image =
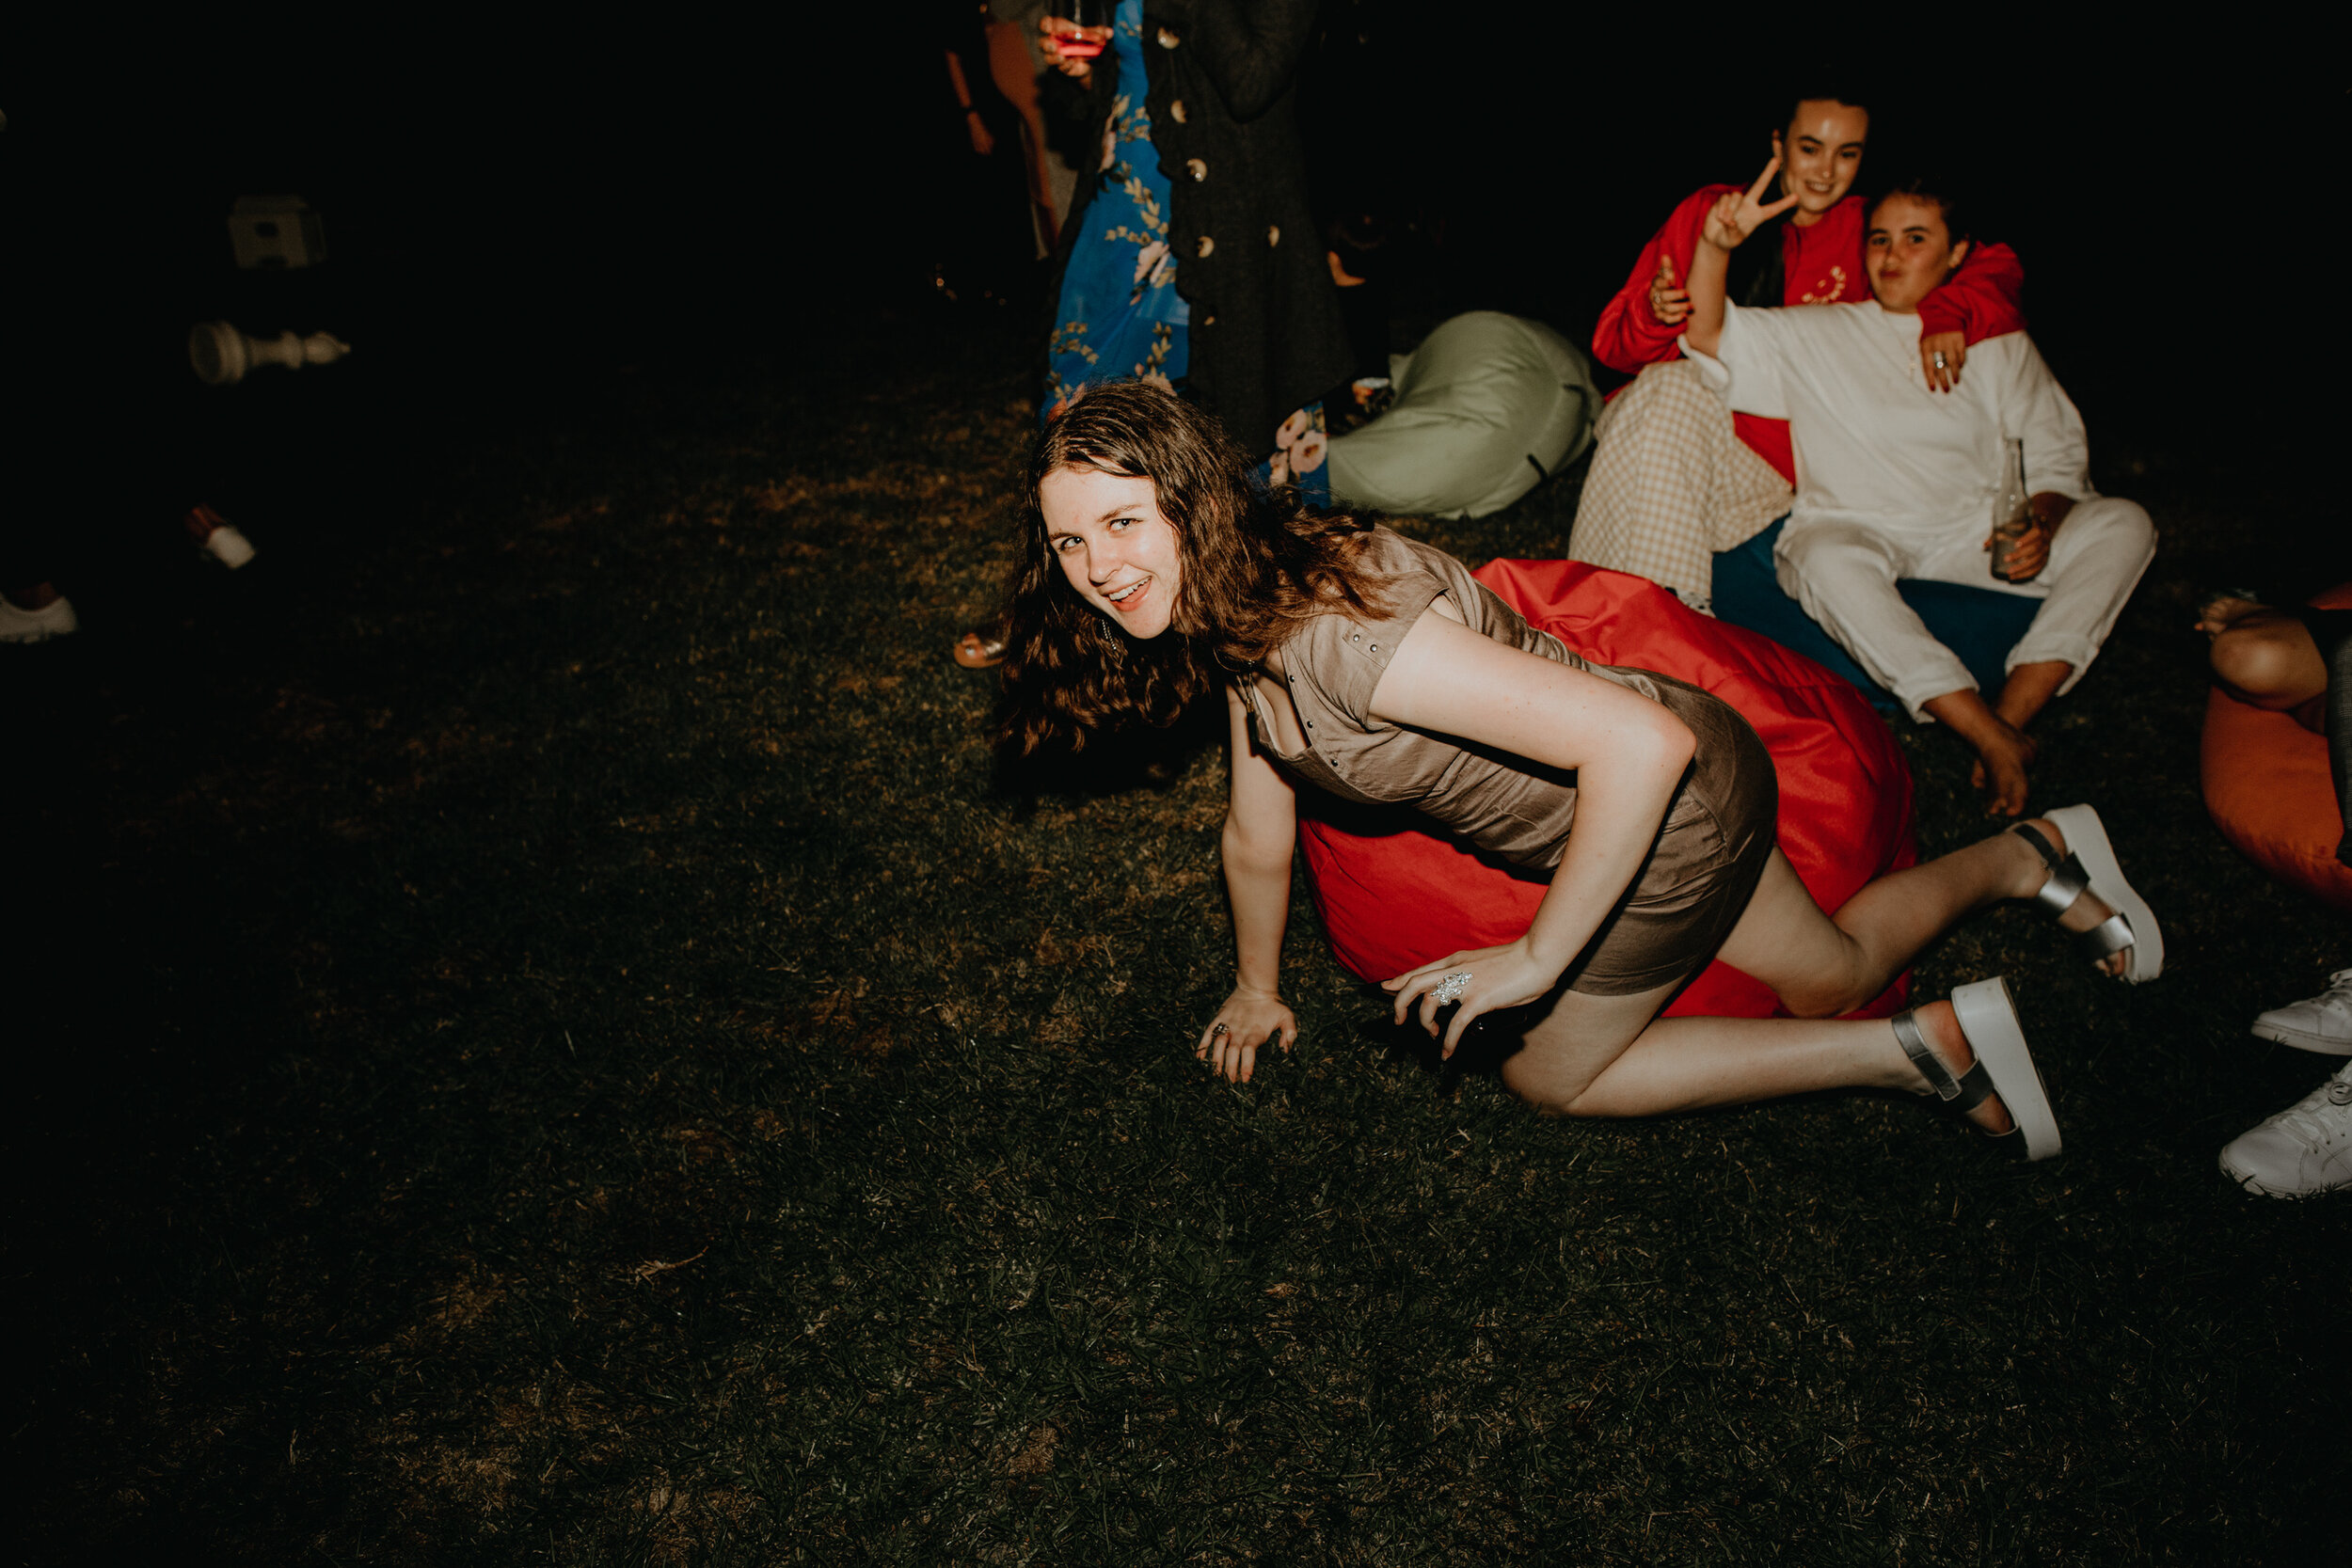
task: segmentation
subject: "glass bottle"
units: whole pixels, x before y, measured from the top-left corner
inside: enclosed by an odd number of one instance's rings
[[[2026,485],[2022,438],[2010,438],[2002,481],[1994,504],[1990,571],[1996,579],[2012,582],[2021,580],[2010,569],[2011,555],[2031,526],[2030,499]]]

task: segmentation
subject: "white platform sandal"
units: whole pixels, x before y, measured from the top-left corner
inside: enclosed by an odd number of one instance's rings
[[[2035,899],[2054,919],[2063,914],[2087,892],[2115,911],[2108,919],[2073,937],[2079,950],[2095,964],[2118,951],[2130,950],[2123,978],[2133,984],[2144,983],[2160,975],[2164,954],[2163,933],[2152,909],[2124,878],[2117,854],[2094,808],[2088,804],[2078,804],[2040,814],[2058,829],[2070,849],[2062,858],[2044,834],[2024,822],[2008,830],[2034,847],[2051,870]]]
[[[2062,1144],[2045,1086],[2035,1065],[2004,980],[1999,976],[1956,988],[1948,997],[1976,1062],[1956,1077],[1907,1010],[1891,1018],[1897,1038],[1946,1110],[1961,1115],[1997,1095],[2014,1124],[2010,1133],[1983,1135],[2030,1163],[2059,1154]]]

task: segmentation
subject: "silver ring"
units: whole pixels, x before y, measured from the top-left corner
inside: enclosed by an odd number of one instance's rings
[[[1939,370],[1947,368],[1947,361],[1946,354],[1941,351],[1934,351],[1931,356],[1933,367]]]
[[[1471,972],[1458,971],[1446,974],[1431,994],[1437,1003],[1441,1006],[1457,1002],[1462,995],[1467,986],[1473,977]]]

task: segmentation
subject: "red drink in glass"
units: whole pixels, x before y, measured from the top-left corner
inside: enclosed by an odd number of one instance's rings
[[[1053,40],[1060,52],[1070,57],[1087,59],[1100,57],[1106,46],[1108,40],[1087,36],[1091,29],[1107,30],[1115,24],[1115,4],[1110,0],[1063,0],[1048,12],[1057,21],[1070,24],[1069,30],[1057,29]]]

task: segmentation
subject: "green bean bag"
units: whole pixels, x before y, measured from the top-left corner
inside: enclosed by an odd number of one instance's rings
[[[1336,502],[1406,515],[1478,517],[1504,508],[1588,448],[1600,401],[1585,354],[1540,322],[1492,311],[1475,311],[1442,322],[1411,355],[1391,356],[1394,402],[1388,411],[1357,431],[1329,440],[1330,486]]]

